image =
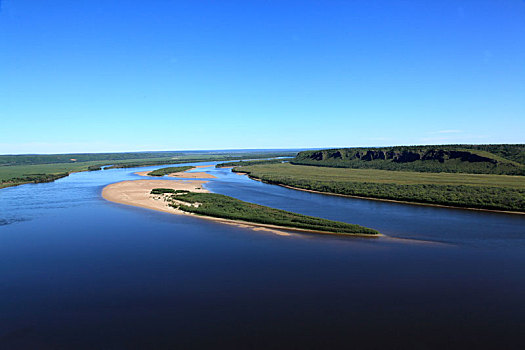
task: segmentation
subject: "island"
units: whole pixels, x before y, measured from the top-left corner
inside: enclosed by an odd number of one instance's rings
[[[209,192],[201,186],[207,181],[199,180],[130,180],[108,185],[103,189],[102,196],[109,201],[181,215],[190,215],[209,219],[224,223],[235,224],[254,228],[261,227],[276,229],[336,235],[372,237],[380,237],[379,231],[357,225],[314,217],[290,212],[243,201],[227,196]]]

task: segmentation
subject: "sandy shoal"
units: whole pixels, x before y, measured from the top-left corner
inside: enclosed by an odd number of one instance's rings
[[[174,173],[167,175],[168,177],[183,178],[199,179],[204,178],[215,178],[217,177],[213,175],[205,172],[177,172],[179,173]]]
[[[168,188],[176,190],[186,190],[194,192],[209,192],[201,186],[207,181],[189,180],[190,181],[177,180],[133,180],[131,181],[124,181],[108,185],[103,189],[102,194],[103,198],[113,202],[167,212],[179,214],[184,213],[169,206],[162,196],[155,196],[150,194],[151,190],[155,188]]]
[[[183,172],[180,172],[172,173],[165,176],[171,177],[180,178],[201,179],[206,178],[215,178],[217,177],[213,175],[205,172],[188,172],[191,170],[198,168],[202,168],[211,167],[211,165],[204,165],[200,166],[194,166],[194,167]],[[152,171],[142,171],[140,172],[135,172],[134,174],[141,176],[150,177],[148,174]]]

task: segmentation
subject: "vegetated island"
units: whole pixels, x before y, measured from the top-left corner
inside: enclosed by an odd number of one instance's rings
[[[377,237],[381,235],[375,230],[357,225],[298,214],[242,201],[234,198],[218,194],[210,193],[201,186],[206,181],[188,180],[135,180],[133,181],[125,181],[109,185],[104,188],[102,195],[107,200],[119,203],[147,208],[176,214],[193,215],[225,223],[236,224],[252,227],[262,227],[266,228],[328,234],[370,237]]]
[[[195,168],[192,166],[178,166],[174,167],[171,167],[161,168],[147,173],[148,176],[155,176],[160,177],[162,176],[180,172],[183,172]]]
[[[198,168],[209,167],[212,165],[206,165],[202,166],[181,166],[162,168],[152,171],[137,172],[136,174],[142,176],[150,176],[157,177],[168,176],[172,177],[195,178],[217,178],[213,175],[205,172],[193,172],[189,173],[186,171],[192,170]]]
[[[264,164],[234,167],[233,171],[247,174],[252,178],[265,182],[303,190],[355,197],[472,209],[477,209],[518,213],[525,213],[525,176],[497,175],[503,173],[519,174],[522,170],[521,156],[525,149],[524,145],[485,145],[484,149],[473,149],[473,153],[464,154],[461,147],[440,148],[429,146],[422,146],[415,149],[427,156],[414,155],[412,146],[403,151],[403,147],[397,147],[397,153],[383,154],[384,150],[370,149],[348,149],[309,151],[301,152],[287,164]],[[485,154],[494,147],[499,153],[491,155]],[[500,155],[505,155],[504,150],[514,158],[507,160]],[[483,157],[479,152],[485,152]]]

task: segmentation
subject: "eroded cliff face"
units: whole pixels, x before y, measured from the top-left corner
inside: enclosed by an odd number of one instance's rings
[[[360,160],[364,161],[381,160],[390,160],[397,163],[407,163],[419,160],[436,160],[442,163],[448,160],[457,159],[467,162],[485,162],[493,164],[498,164],[497,160],[491,158],[478,155],[468,151],[436,149],[420,150],[384,150],[378,149],[362,150],[340,149],[334,150],[325,150],[309,152],[301,152],[297,157],[297,159],[321,161],[332,160]]]

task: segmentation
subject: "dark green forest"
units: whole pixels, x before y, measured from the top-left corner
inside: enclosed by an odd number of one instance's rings
[[[447,145],[445,146],[404,146],[373,148],[348,148],[307,151],[300,152],[291,162],[292,164],[361,169],[377,169],[399,171],[438,172],[484,174],[525,175],[525,145]]]

